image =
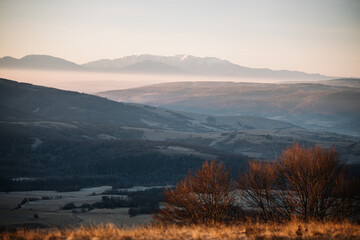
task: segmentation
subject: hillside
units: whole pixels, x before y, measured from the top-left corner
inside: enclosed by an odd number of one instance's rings
[[[273,159],[285,148],[296,141],[308,145],[336,146],[345,162],[356,163],[360,161],[360,147],[358,138],[324,132],[304,130],[288,123],[256,117],[242,116],[230,117],[214,116],[172,111],[144,105],[114,102],[101,97],[27,84],[0,79],[0,182],[3,190],[40,189],[62,189],[111,184],[120,186],[173,184],[185,175],[188,169],[197,169],[205,159],[218,159],[234,170],[232,174],[237,175],[239,169],[243,169],[248,158]],[[34,178],[38,180],[23,182],[17,182],[10,179],[22,177]]]
[[[109,91],[98,93],[97,95],[118,101],[132,102],[162,107],[182,111],[226,116],[227,115],[246,115],[276,119],[286,121],[307,128],[322,130],[335,131],[349,134],[360,135],[360,125],[354,123],[359,122],[360,116],[360,88],[354,86],[360,82],[360,79],[330,81],[329,84],[307,83],[287,84],[245,83],[223,82],[188,82],[166,83],[131,89]],[[349,80],[353,87],[345,86],[340,84],[350,84]]]
[[[119,103],[95,96],[32,85],[1,79],[0,84],[0,180],[2,188],[19,189],[30,189],[34,186],[47,189],[88,186],[103,184],[116,184],[123,186],[134,184],[161,184],[174,183],[190,169],[196,169],[206,158],[219,158],[234,166],[241,166],[243,157],[239,155],[235,156],[198,144],[189,144],[184,141],[178,141],[183,134],[184,138],[213,131],[218,132],[229,126],[208,122],[203,124],[197,120],[190,118],[179,113],[147,106],[141,105]],[[56,178],[48,181],[34,181],[27,184],[10,181],[10,179],[19,177]],[[161,137],[155,138],[156,133],[160,133]],[[153,132],[152,137],[146,135]],[[70,176],[76,176],[75,180]]]
[[[91,123],[96,124],[115,124],[136,127],[154,128],[183,131],[204,132],[218,131],[228,129],[237,129],[251,128],[272,128],[276,129],[287,128],[293,128],[296,126],[283,122],[256,117],[257,121],[249,121],[248,118],[240,117],[211,117],[194,114],[184,114],[159,108],[136,104],[122,103],[91,95],[49,88],[6,80],[0,78],[0,120],[16,122],[16,120],[66,122],[73,123],[74,121]]]

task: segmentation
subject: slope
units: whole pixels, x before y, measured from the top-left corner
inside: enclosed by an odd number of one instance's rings
[[[351,129],[347,129],[349,124],[355,122],[359,122],[360,116],[360,88],[339,85],[339,81],[328,81],[326,85],[316,83],[276,84],[254,83],[214,82],[184,82],[159,84],[143,87],[131,89],[110,91],[98,93],[97,95],[118,101],[134,102],[167,108],[180,111],[227,116],[228,115],[246,115],[271,118],[286,121],[298,125],[314,129],[337,130],[340,132],[359,135],[360,133],[360,127],[355,126]],[[356,83],[360,82],[360,80],[351,80],[352,86]],[[338,129],[333,127],[338,125]]]

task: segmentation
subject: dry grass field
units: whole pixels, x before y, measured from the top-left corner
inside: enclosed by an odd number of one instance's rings
[[[87,227],[60,229],[43,229],[31,230],[19,229],[13,232],[6,232],[0,233],[1,239],[8,240],[13,239],[24,240],[47,239],[60,239],[105,240],[120,239],[124,240],[139,239],[153,240],[162,239],[180,239],[189,240],[226,239],[230,240],[251,239],[322,239],[360,239],[360,226],[347,222],[310,222],[306,223],[296,220],[284,224],[272,223],[248,223],[225,226],[227,225],[213,226],[141,226],[130,228],[119,228],[111,224]]]

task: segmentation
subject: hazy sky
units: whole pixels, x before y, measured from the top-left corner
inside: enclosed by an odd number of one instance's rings
[[[48,54],[79,63],[106,58],[116,58],[130,55],[146,53],[160,55],[188,54],[202,57],[211,56],[229,60],[242,66],[295,70],[337,76],[353,76],[360,77],[360,0],[260,0],[235,0],[231,1],[191,0],[142,0],[117,1],[105,0],[101,1],[85,0],[0,0],[0,56],[11,56],[19,58],[29,54]]]

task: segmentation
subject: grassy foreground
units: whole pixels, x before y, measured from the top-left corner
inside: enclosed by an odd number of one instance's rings
[[[83,227],[72,229],[65,229],[61,230],[57,229],[45,230],[41,229],[35,230],[28,230],[20,229],[14,232],[6,232],[0,233],[0,237],[5,240],[16,239],[32,240],[39,239],[50,239],[48,240],[63,239],[100,240],[105,239],[109,240],[116,239],[122,240],[143,239],[151,240],[166,239],[203,240],[212,239],[226,239],[230,240],[249,239],[340,239],[360,239],[360,225],[344,222],[339,223],[331,222],[321,223],[323,222],[310,222],[306,223],[295,220],[286,224],[254,223],[247,223],[228,226],[224,225],[218,226],[144,226],[132,228],[119,228],[110,224],[101,226]]]

